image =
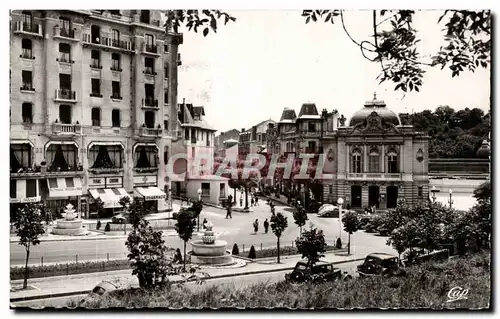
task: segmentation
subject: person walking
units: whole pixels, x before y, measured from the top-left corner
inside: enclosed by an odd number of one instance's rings
[[[254,198],[252,195],[251,200],[251,207],[255,206],[254,205]]]
[[[253,224],[254,228],[255,235],[258,231],[258,219],[256,219]]]
[[[255,206],[259,206],[258,201],[258,197],[255,197]]]
[[[227,207],[226,219],[231,218],[232,220],[232,205],[230,204],[228,204]]]
[[[244,206],[243,205],[243,197],[241,194],[240,199],[240,207]]]
[[[208,222],[206,218],[204,218],[202,226],[204,230],[205,228],[206,230],[206,225]]]
[[[227,198],[228,204],[232,206],[233,202],[233,198],[231,194],[229,194]]]
[[[266,234],[268,233],[269,223],[267,219],[268,218],[266,218],[263,224],[264,225],[264,229]]]

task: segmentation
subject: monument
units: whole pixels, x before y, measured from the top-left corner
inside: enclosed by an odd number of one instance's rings
[[[63,219],[57,221],[56,227],[52,230],[52,234],[58,235],[77,236],[87,235],[88,230],[82,227],[82,222],[83,222],[80,218],[76,218],[76,214],[72,204],[70,202],[64,211]]]
[[[234,264],[233,258],[230,251],[226,251],[227,242],[222,240],[217,240],[214,231],[211,229],[213,228],[212,224],[207,224],[206,229],[203,235],[201,240],[194,241],[191,243],[192,247],[192,251],[187,252],[191,257],[191,263],[199,264],[212,265],[230,265]]]

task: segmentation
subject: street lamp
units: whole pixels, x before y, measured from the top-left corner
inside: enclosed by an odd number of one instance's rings
[[[453,202],[452,197],[452,193],[453,193],[452,189],[449,189],[449,200],[450,210],[452,207]]]
[[[432,199],[435,204],[436,201],[436,192],[439,192],[439,189],[438,191],[434,185],[431,190],[432,194]]]
[[[126,213],[124,217],[127,216],[128,216],[130,203],[127,202],[125,205]],[[126,226],[128,218],[124,218],[123,223],[124,221],[124,235],[126,235]]]
[[[342,206],[344,202],[344,199],[340,197],[337,201],[339,210],[339,238],[341,238],[342,228],[342,222],[341,218]]]
[[[197,209],[199,209],[199,211],[197,211],[198,218],[197,219],[197,230],[199,233],[199,223],[201,211],[202,199],[201,201],[202,190],[200,189],[197,190],[198,198]]]

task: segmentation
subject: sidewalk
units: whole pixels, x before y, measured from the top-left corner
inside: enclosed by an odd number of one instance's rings
[[[55,277],[37,278],[28,280],[28,284],[36,289],[21,291],[11,291],[10,296],[11,302],[34,299],[39,299],[51,297],[84,294],[88,293],[93,289],[95,285],[104,280],[119,281],[123,287],[138,287],[138,282],[136,276],[131,275],[131,269],[115,271],[97,273],[92,273]],[[299,255],[281,257],[281,263],[277,264],[275,260],[267,258],[265,260],[254,262],[248,262],[246,266],[239,268],[203,268],[200,270],[207,273],[211,276],[207,280],[219,278],[289,270],[293,269],[297,262],[303,258]],[[322,260],[337,263],[353,261],[365,257],[353,255],[349,256],[326,253]],[[11,282],[11,287],[21,286],[24,280],[15,280]],[[175,281],[183,279],[179,276],[171,276],[170,280]]]

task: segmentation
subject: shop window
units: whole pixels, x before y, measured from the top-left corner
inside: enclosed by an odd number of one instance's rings
[[[91,168],[123,168],[123,150],[121,146],[117,145],[93,145],[89,151],[89,164]]]
[[[77,166],[78,150],[76,146],[72,144],[65,145],[63,144],[51,144],[48,148],[46,152],[46,159],[49,164],[48,171],[70,171],[75,170]]]
[[[134,167],[137,168],[147,168],[158,167],[158,152],[156,148],[157,147],[149,146],[138,146],[136,149],[134,156]]]
[[[27,144],[10,144],[10,167],[13,172],[17,172],[21,168],[25,169],[27,168],[31,168],[32,164],[31,159],[32,154],[31,151],[31,145]]]

